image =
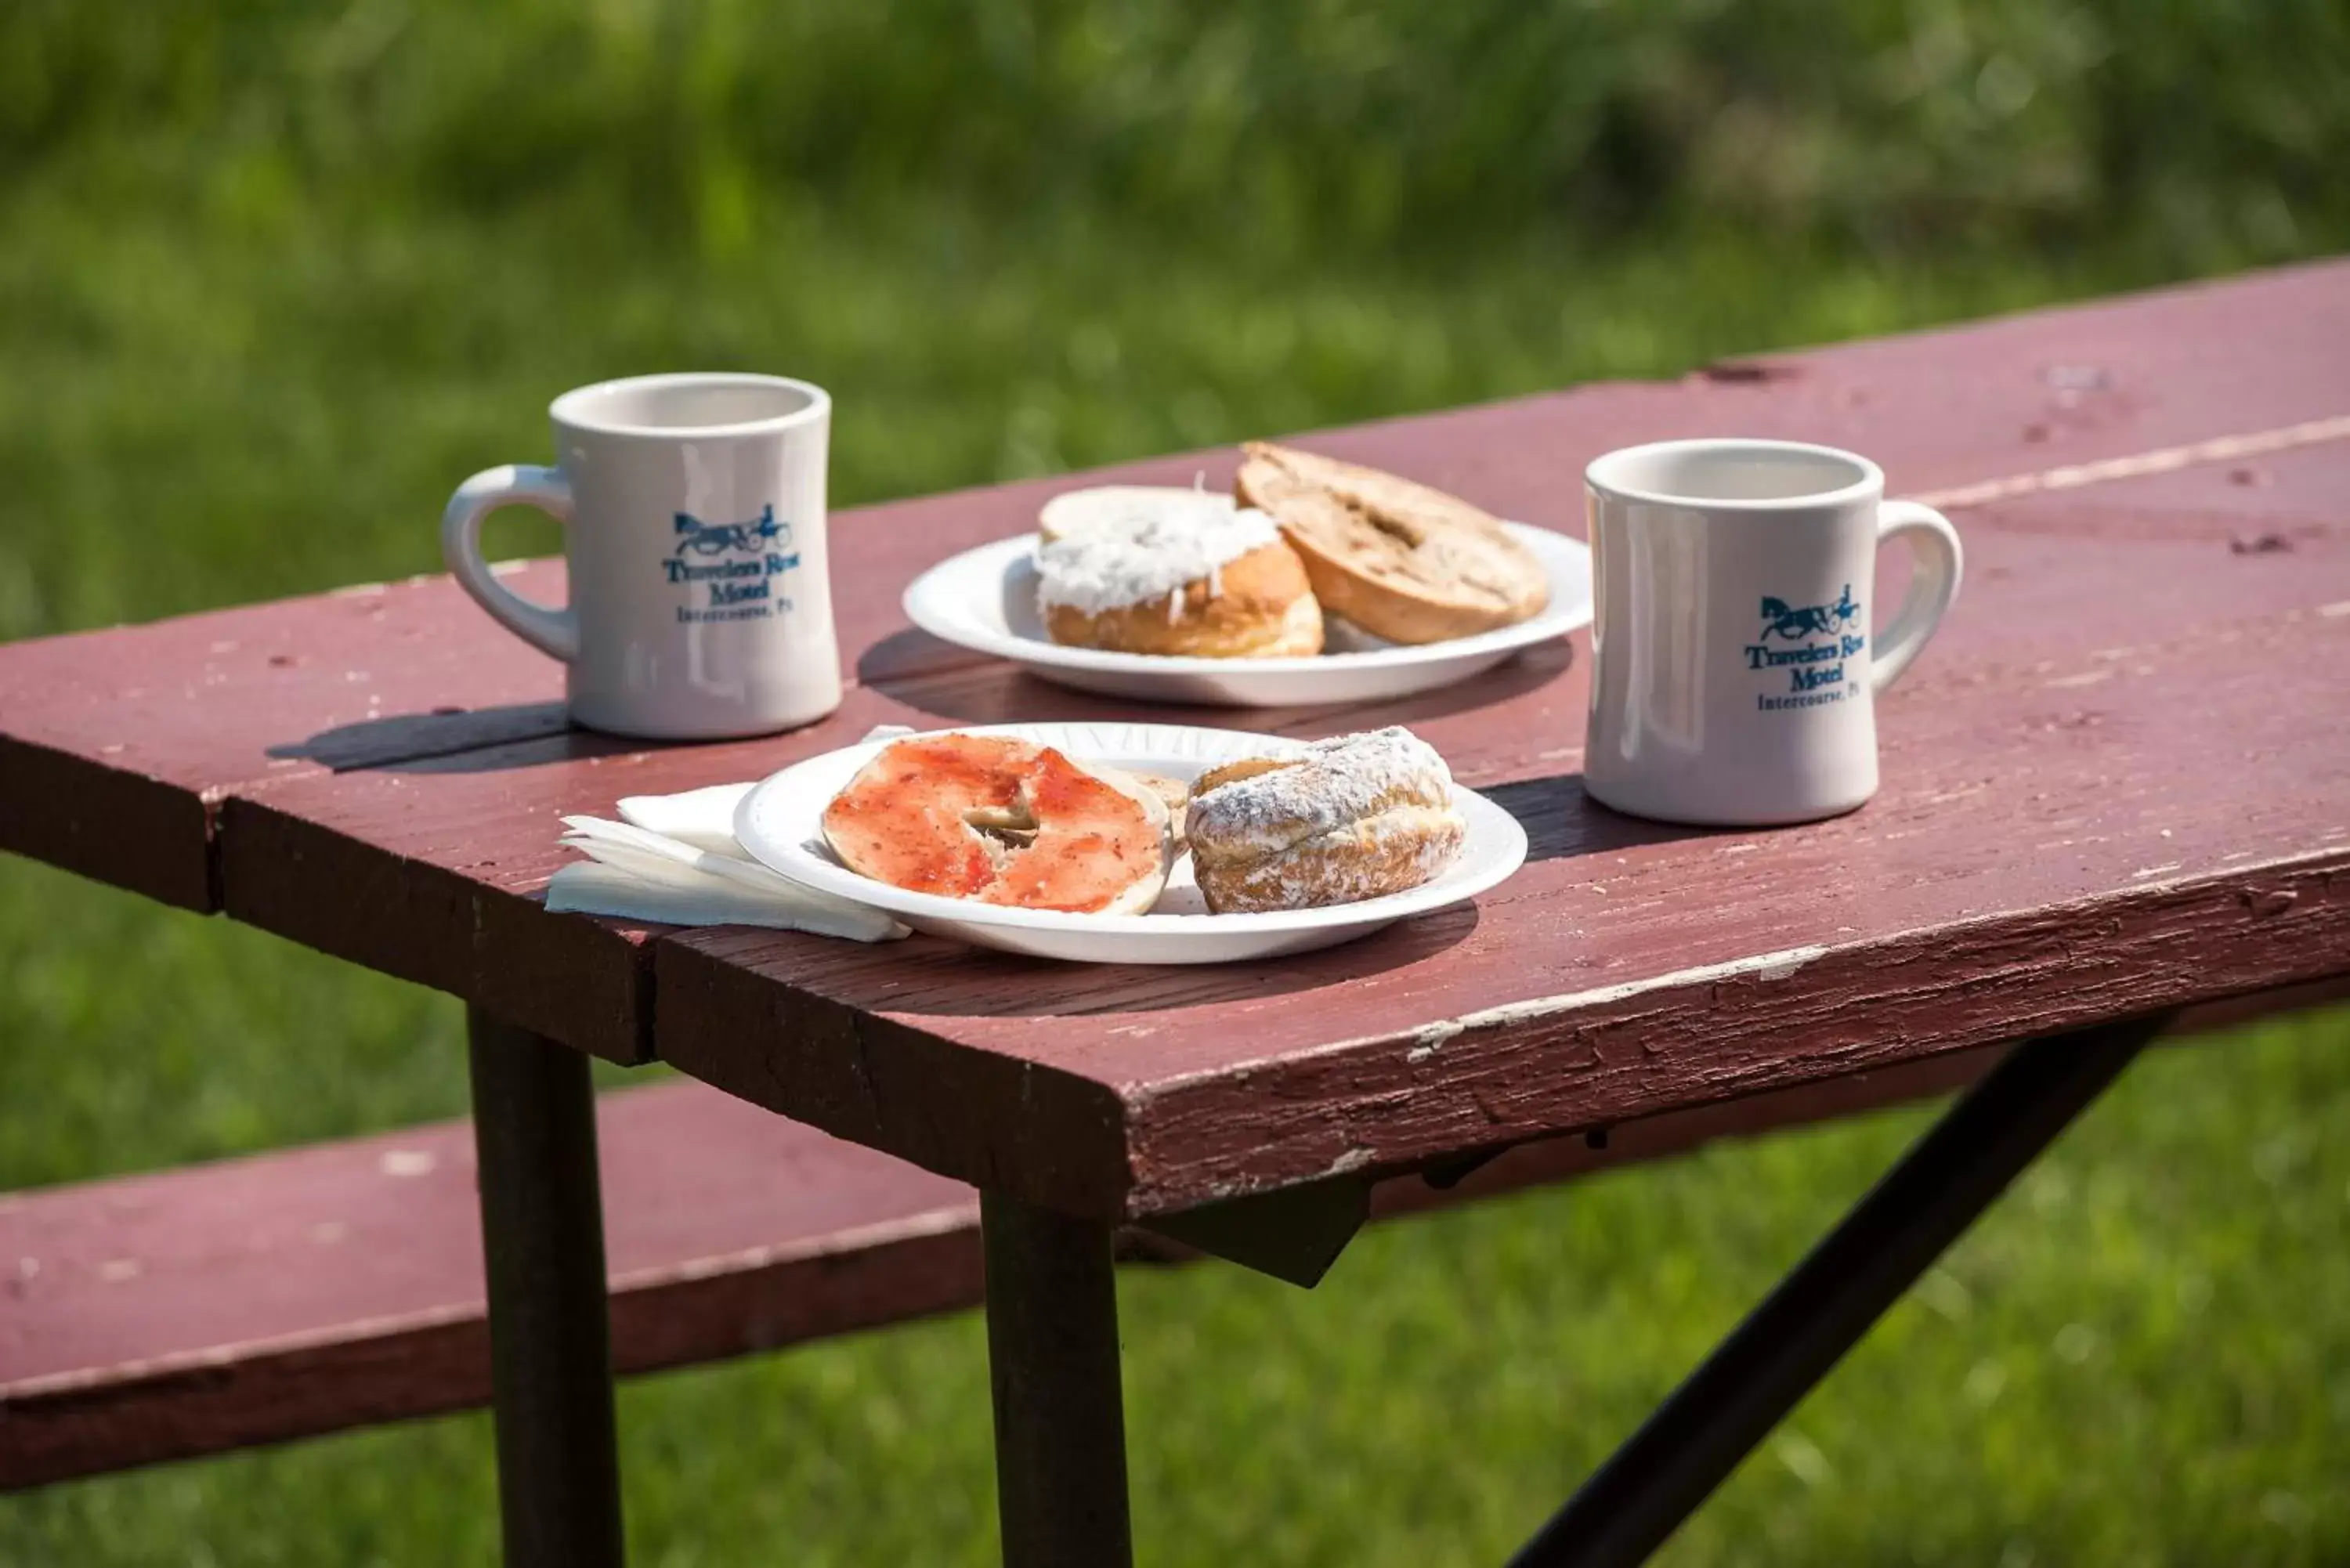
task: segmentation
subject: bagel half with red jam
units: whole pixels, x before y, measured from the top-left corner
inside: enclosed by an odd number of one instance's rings
[[[850,870],[897,888],[1000,906],[1086,913],[1131,914],[1148,911],[1164,888],[1170,855],[1170,812],[1159,792],[1118,770],[1076,763],[1056,749],[1005,736],[949,733],[904,738],[884,746],[827,805],[821,820],[826,843]]]

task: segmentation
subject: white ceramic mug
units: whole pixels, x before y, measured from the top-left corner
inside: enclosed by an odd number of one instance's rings
[[[827,533],[827,472],[830,397],[806,382],[754,374],[688,373],[623,379],[574,389],[551,404],[557,467],[504,466],[474,475],[456,490],[442,517],[442,554],[458,581],[498,622],[567,665],[567,710],[577,724],[633,736],[692,740],[772,732],[820,719],[841,703],[842,681],[830,600]],[[507,504],[536,506],[565,524],[570,604],[561,609],[529,601],[500,584],[482,558],[479,532],[485,514]]]
[[[1586,471],[1596,587],[1591,696],[1585,764],[1587,793],[1610,807],[1649,818],[1711,826],[1769,826],[1817,819],[1856,808],[1876,792],[1879,776],[1872,698],[1901,676],[1956,597],[1961,573],[1961,543],[1947,518],[1920,504],[1883,500],[1883,472],[1866,459],[1836,449],[1792,442],[1724,439],[1669,441],[1615,451]],[[1869,607],[1878,545],[1898,535],[1911,546],[1914,566],[1908,593],[1890,622],[1871,637]]]

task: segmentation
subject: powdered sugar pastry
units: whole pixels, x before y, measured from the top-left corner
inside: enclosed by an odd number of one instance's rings
[[[1220,784],[1191,799],[1188,821],[1194,852],[1267,854],[1402,805],[1445,810],[1451,805],[1451,774],[1440,753],[1404,727],[1391,727],[1312,742],[1297,750],[1295,763]]]

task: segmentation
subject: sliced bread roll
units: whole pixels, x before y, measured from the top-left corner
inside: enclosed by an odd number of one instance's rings
[[[1548,600],[1547,580],[1540,562],[1489,514],[1451,495],[1386,472],[1270,443],[1247,443],[1234,487],[1239,503],[1268,513],[1304,563],[1314,591],[1325,610],[1392,643],[1422,644],[1467,636],[1524,620],[1542,611]]]

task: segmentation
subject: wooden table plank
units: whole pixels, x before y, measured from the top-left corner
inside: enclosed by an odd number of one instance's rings
[[[219,880],[222,907],[230,916],[359,963],[467,998],[534,1030],[621,1064],[650,1056],[648,941],[667,928],[545,912],[539,898],[557,866],[577,857],[556,844],[563,815],[611,815],[618,798],[761,776],[796,756],[852,742],[879,723],[931,723],[928,715],[861,688],[827,721],[788,737],[646,751],[615,739],[573,731],[504,747],[280,783],[265,792],[234,794],[220,807]]]
[[[524,706],[546,701],[553,664],[515,639],[443,635],[482,618],[446,579],[433,578],[2,646],[0,652],[0,846],[194,909],[217,907],[207,849],[213,807],[233,790],[261,791],[289,778],[324,771],[372,735],[379,753],[403,731],[450,745],[484,744],[520,725],[544,731],[548,715]],[[536,571],[522,578],[537,593],[560,572]]]
[[[623,1061],[646,1049],[647,932],[609,923],[540,918],[531,898],[563,857],[552,845],[554,818],[565,811],[605,811],[616,796],[750,777],[859,736],[875,722],[935,724],[1130,713],[1127,704],[1066,692],[905,628],[895,598],[912,572],[949,551],[1023,527],[1041,497],[1077,481],[1066,477],[842,514],[838,593],[861,686],[842,716],[796,734],[729,746],[631,751],[622,744],[557,736],[490,753],[442,755],[427,767],[357,769],[227,794],[219,878],[229,913],[348,958],[469,996],[530,1027]],[[2237,317],[2321,312],[2350,324],[2350,267],[2272,275],[2223,291],[2197,290],[1794,357],[1761,378],[1700,375],[1677,383],[1601,386],[1491,408],[1399,421],[1315,439],[1318,444],[1422,473],[1515,514],[1580,529],[1574,476],[1587,457],[1616,442],[1724,427],[1851,441],[1882,455],[1913,488],[1993,478],[2237,431],[2247,421],[2293,422],[2350,405],[2350,389],[2305,334],[2275,367]],[[1544,648],[1469,687],[1381,705],[1252,713],[1243,722],[1268,730],[1315,734],[1387,721],[1418,726],[1472,784],[1570,772],[1579,764],[1585,691],[1574,665],[1576,643]],[[1975,581],[1945,638],[1953,647],[1996,620],[2005,647],[2092,635],[2080,618],[2000,615],[2002,594],[2050,592],[2070,574],[2105,575],[2106,541],[1998,535],[1978,541]],[[2292,563],[2260,557],[2234,563],[2207,613],[2252,614],[2296,600]],[[1203,469],[1220,483],[1232,459],[1216,453],[1170,458],[1113,471],[1119,476],[1180,479]],[[1988,388],[1982,410],[1945,418],[1954,358]],[[509,641],[477,618],[442,631],[452,640]],[[1232,711],[1167,710],[1167,718],[1229,725]],[[2203,368],[2199,381],[2165,387],[2183,358]],[[319,888],[367,887],[366,899],[321,898]]]
[[[842,513],[837,521],[841,626],[860,682],[841,716],[797,734],[736,745],[646,750],[560,730],[558,670],[492,626],[442,578],[0,649],[0,843],[196,908],[215,907],[342,956],[464,994],[527,1026],[625,1061],[647,1049],[655,932],[540,911],[558,814],[607,810],[617,795],[746,777],[860,735],[874,722],[959,722],[1126,711],[1043,685],[906,628],[896,598],[913,571],[953,549],[1025,526],[1038,499],[1084,475]],[[2350,411],[2350,263],[1831,349],[1656,384],[1617,384],[1326,433],[1313,444],[1415,472],[1512,514],[1579,531],[1578,469],[1590,455],[1622,441],[1727,430],[1847,441],[1884,460],[1898,490],[1934,490],[2306,421]],[[1988,724],[2050,679],[2118,680],[2064,660],[2312,607],[2340,560],[2341,442],[2259,458],[2243,483],[2230,464],[2001,503],[1962,515],[1973,562],[1968,591],[1935,650],[1886,708],[1889,773],[1930,735],[1941,689]],[[1247,722],[1303,734],[1397,720],[1420,727],[1472,784],[1507,784],[1562,855],[1655,850],[1649,831],[1568,805],[1579,760],[1584,692],[1576,644],[1547,648],[1467,689],[1374,708],[1258,713]],[[753,962],[810,972],[902,960],[752,938]],[[1230,453],[1163,458],[1092,477],[1223,480]],[[679,944],[684,973],[721,950],[699,935]],[[525,579],[531,592],[555,595],[560,573],[542,565]],[[2290,547],[2234,554],[2272,532]],[[1001,1058],[1024,1082],[1033,1071],[1014,1051]]]
[[[967,1179],[1026,1182],[1030,1198],[1099,1212],[1146,1213],[1351,1168],[1404,1164],[1461,1147],[1582,1127],[1891,1062],[2350,970],[2350,737],[2319,719],[2350,689],[2350,552],[2334,551],[2325,608],[2193,627],[2124,648],[1926,663],[1885,708],[1886,789],[1870,807],[1838,821],[1774,833],[1698,833],[1637,824],[1589,805],[1569,770],[1522,779],[1496,792],[1530,826],[1535,858],[1481,904],[1322,955],[1204,971],[1058,968],[929,943],[920,954],[860,952],[800,937],[734,931],[679,932],[657,953],[657,1039],[663,1056],[727,1090]]]
[[[1610,448],[1648,441],[1724,433],[1824,441],[1857,449],[1881,462],[1897,494],[1927,492],[2350,413],[2343,361],[2350,347],[2350,262],[2328,262],[2096,303],[1726,365],[1666,382],[1597,382],[1521,400],[1357,425],[1304,438],[1319,451],[1393,469],[1463,494],[1504,515],[1582,535],[1582,467]],[[1042,499],[1088,478],[1078,474],[912,503],[897,517],[938,539],[931,556],[1028,527]],[[868,679],[882,681],[978,663],[975,657],[909,631],[858,659]],[[1229,484],[1237,453],[1225,448],[1102,470],[1103,481]]]
[[[0,1241],[11,1270],[0,1330],[0,1490],[483,1404],[489,1398],[490,1365],[473,1126],[462,1120],[338,1143],[0,1199]],[[607,1095],[598,1104],[616,1370],[633,1372],[728,1356],[965,1306],[978,1298],[977,1199],[968,1189],[684,1083]]]
[[[1576,471],[1586,457],[1621,441],[1729,430],[1847,441],[1882,459],[1901,488],[1954,485],[2343,411],[2339,348],[2350,333],[2350,266],[2340,263],[1794,356],[1664,384],[1601,384],[1522,401],[1331,431],[1316,441],[1334,452],[1392,463],[1529,520],[1577,527]],[[217,907],[209,842],[216,803],[317,773],[412,759],[556,732],[559,671],[475,612],[444,577],[0,647],[0,846],[194,909]],[[982,662],[906,628],[896,604],[905,580],[950,548],[1025,527],[1043,496],[1076,481],[1065,476],[841,513],[835,530],[840,628],[860,680],[881,687]],[[1096,477],[1224,483],[1232,459],[1223,452],[1125,464]],[[539,563],[515,581],[525,592],[560,597],[560,567]],[[1004,683],[984,681],[962,705],[992,700]]]
[[[2141,628],[2250,618],[2286,611],[2310,603],[2313,567],[2337,557],[2350,533],[2350,505],[2326,513],[2323,497],[2350,495],[2350,440],[2264,459],[2262,484],[2234,484],[2220,466],[1955,511],[1969,555],[1967,585],[1924,668],[1960,656],[1952,650],[1997,646],[2006,656],[2042,659],[2126,641]],[[1474,684],[1418,697],[1337,709],[1253,711],[1247,725],[1276,732],[1326,733],[1371,723],[1407,722],[1441,750],[1463,781],[1479,784],[1580,767],[1587,690],[1573,662],[1588,652],[1583,635],[1537,650]],[[892,680],[889,692],[945,722],[979,723],[1044,718],[1103,719],[1130,716],[1131,705],[1067,692],[987,664]],[[1888,551],[1877,589],[1877,603],[1893,603],[1907,572],[1905,559]],[[2130,592],[2111,593],[2116,545],[2128,549]],[[1167,710],[1189,722],[1230,724],[1230,711]],[[2290,547],[2238,552],[2273,533]],[[1897,691],[1887,711],[1911,699]]]

